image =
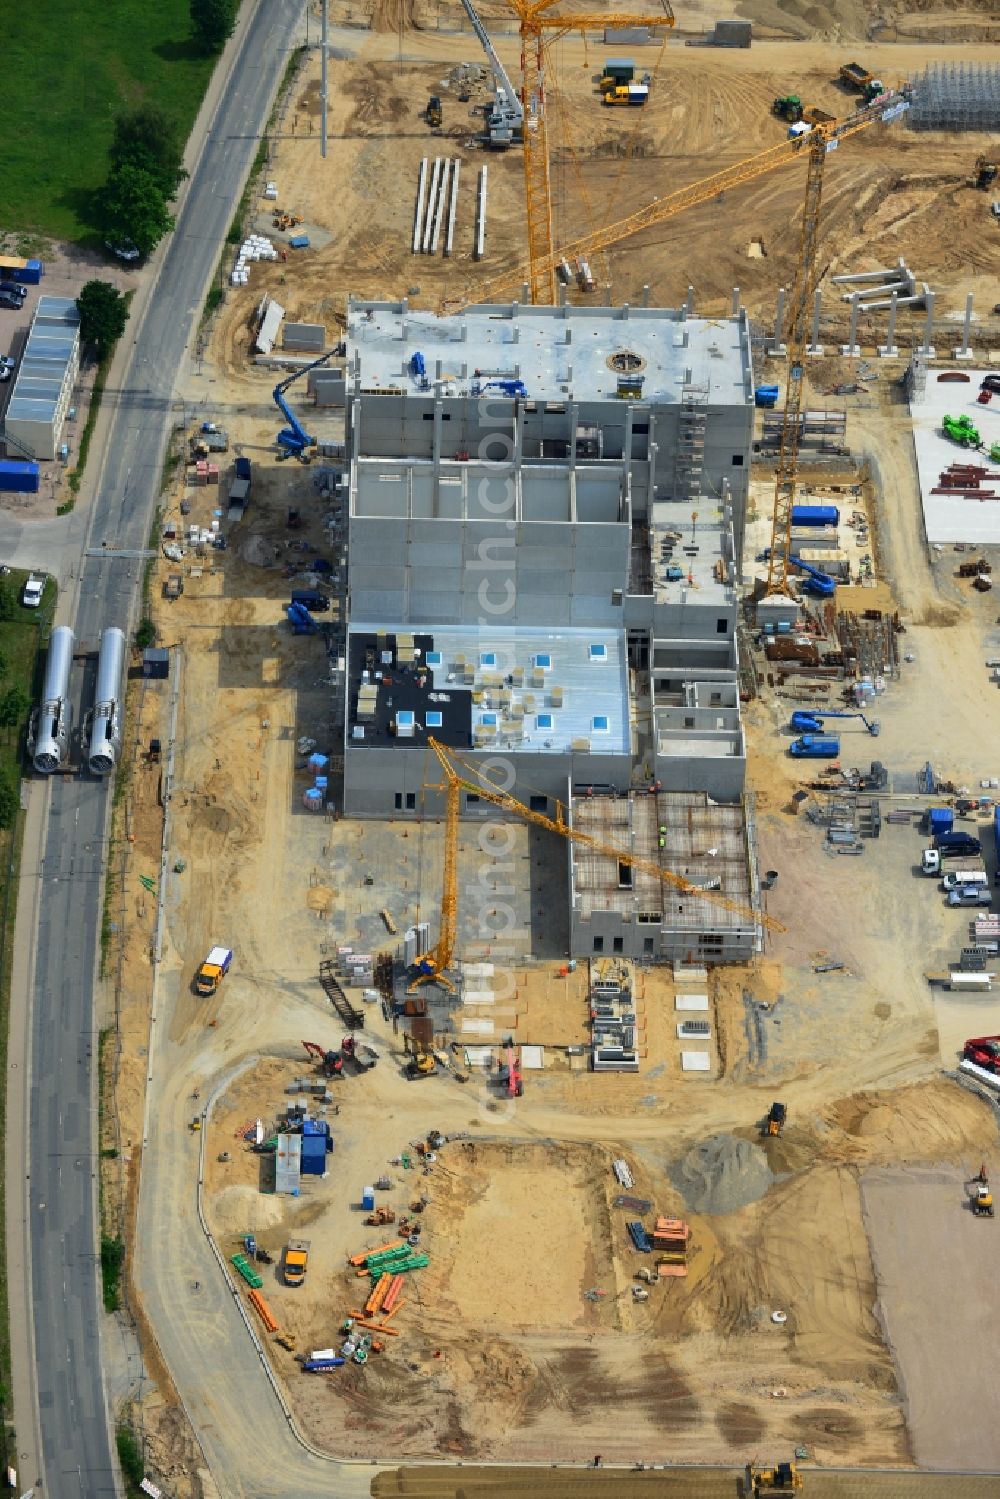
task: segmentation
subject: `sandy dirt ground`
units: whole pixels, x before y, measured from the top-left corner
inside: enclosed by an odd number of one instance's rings
[[[443,85],[456,62],[480,60],[473,36],[450,29],[406,32],[401,53],[394,33],[338,31],[338,60],[331,65],[331,143],[325,163],[318,155],[319,79],[307,71],[272,149],[267,175],[279,184],[280,206],[302,214],[314,245],[278,265],[255,264],[249,288],[227,292],[221,343],[228,372],[243,373],[249,340],[248,321],[264,290],[273,292],[293,317],[324,322],[332,336],[342,324],[345,295],[409,297],[417,306],[440,306],[444,300],[516,293],[523,275],[516,272],[503,293],[494,279],[524,259],[522,170],[519,153],[488,156],[490,186],[486,260],[477,265],[472,254],[476,170],[485,158],[472,144],[470,113],[483,91],[464,104]],[[644,111],[602,110],[593,85],[601,49],[568,36],[550,49],[549,126],[556,244],[596,230],[665,195],[780,142],[784,127],[769,113],[772,99],[790,89],[833,114],[849,113],[853,99],[836,84],[828,46],[823,42],[769,43],[743,52],[707,50],[670,43],[663,54],[649,49],[655,87]],[[958,313],[968,289],[978,293],[980,316],[991,304],[995,260],[986,199],[969,185],[975,156],[989,147],[988,138],[912,132],[903,125],[858,136],[845,145],[826,178],[820,253],[822,276],[895,263],[899,255],[938,292],[937,314]],[[788,232],[801,207],[802,175],[785,167],[593,257],[595,277],[615,301],[636,301],[647,284],[654,304],[678,305],[692,284],[699,310],[722,310],[737,285],[752,314],[771,324],[777,286],[791,284],[799,234]],[[455,155],[463,162],[454,256],[412,256],[410,247],[418,168],[424,155]],[[864,51],[867,64],[890,80],[908,78],[928,62],[924,46],[871,46]],[[825,305],[824,338],[844,342],[847,313],[832,289]],[[441,93],[446,114],[443,135],[431,135],[421,115],[429,93]],[[937,47],[934,60],[977,60],[976,48]],[[498,49],[516,73],[518,39],[501,35]],[[901,312],[898,333],[903,345],[911,343],[913,316]],[[863,343],[881,342],[882,322],[861,328]],[[257,228],[273,233],[269,205],[261,205]]]
[[[305,545],[336,554],[308,470],[274,464],[270,376],[248,370],[249,315],[267,288],[297,317],[340,329],[346,293],[404,295],[429,306],[518,260],[523,239],[519,159],[491,157],[490,257],[480,269],[469,258],[474,167],[466,108],[445,92],[446,142],[435,143],[419,114],[454,62],[480,59],[471,35],[406,30],[401,65],[395,13],[384,6],[375,32],[338,30],[334,66],[331,159],[318,162],[314,76],[289,111],[268,167],[286,206],[304,213],[316,247],[283,265],[254,267],[251,288],[229,295],[187,394],[187,414],[223,421],[255,465],[253,507],[223,553],[185,563],[185,596],[153,611],[182,673],[172,847],[185,864],[169,876],[161,1019],[191,1091],[203,1099],[226,1076],[208,1133],[206,1188],[211,1225],[227,1255],[249,1231],[277,1258],[289,1235],[312,1239],[310,1277],[296,1292],[265,1266],[265,1296],[298,1350],[328,1346],[357,1296],[344,1259],[386,1232],[363,1225],[360,1188],[387,1171],[397,1214],[421,1195],[428,1268],[415,1274],[384,1354],[325,1379],[306,1379],[288,1350],[268,1344],[305,1431],[340,1454],[481,1458],[742,1461],[752,1453],[805,1446],[819,1463],[907,1464],[931,1449],[953,1467],[976,1466],[978,1450],[925,1419],[894,1320],[889,1250],[870,1255],[859,1183],[863,1172],[929,1164],[945,1174],[938,1213],[961,1215],[961,1179],[996,1148],[996,1123],[985,1105],[940,1077],[968,1033],[999,1028],[992,998],[957,1005],[928,988],[925,971],[942,967],[964,939],[965,918],[914,872],[923,840],[913,828],[888,827],[860,860],[828,857],[819,828],[786,810],[798,783],[780,729],[791,703],[770,696],[747,711],[762,866],[780,871],[768,908],[783,926],[753,969],[714,972],[709,987],[714,1073],[681,1078],[671,980],[657,970],[640,976],[637,997],[644,1065],[638,1077],[591,1077],[561,1051],[587,1037],[584,974],[559,975],[566,944],[563,850],[520,830],[515,851],[530,873],[517,897],[536,961],[520,951],[506,1024],[518,1039],[546,1046],[546,1065],[513,1108],[485,1074],[406,1082],[400,1040],[374,1011],[369,1027],[383,1058],[374,1072],[335,1085],[328,1177],[308,1181],[299,1199],[278,1198],[235,1132],[259,1116],[271,1127],[308,1063],[300,1039],[335,1047],[343,1033],[316,981],[317,962],[343,942],[377,951],[388,942],[378,912],[385,905],[399,925],[437,917],[440,829],[351,824],[303,813],[298,735],[336,751],[328,661],[321,640],[292,639],[282,619],[288,569],[309,559],[287,547],[286,507],[303,509]],[[841,113],[850,101],[833,86],[828,43],[815,39],[722,54],[670,44],[651,105],[637,118],[606,117],[591,94],[598,49],[567,40],[555,51],[554,174],[560,236],[590,227],[586,202],[620,213],[781,139],[769,100],[790,87]],[[881,740],[845,729],[845,761],[885,760],[904,799],[925,759],[969,786],[994,773],[1000,696],[986,694],[985,657],[1000,653],[994,610],[953,583],[954,558],[926,559],[905,414],[885,380],[850,405],[849,441],[873,474],[869,496],[879,563],[905,619],[908,662],[880,702]],[[852,169],[829,181],[823,264],[844,271],[905,256],[950,307],[989,285],[994,262],[977,248],[985,198],[963,185],[982,141],[896,132],[851,143]],[[615,298],[634,297],[646,282],[667,305],[696,285],[699,306],[725,305],[735,282],[754,312],[765,313],[791,269],[801,185],[789,171],[612,252],[608,274]],[[119,1097],[122,1152],[132,1189],[141,1140],[153,907],[137,876],[159,872],[159,772],[140,753],[153,733],[165,734],[166,692],[149,687],[137,708],[124,883],[116,898],[123,937]],[[690,1274],[632,1302],[636,1268],[608,1164],[617,1153],[630,1159],[639,1193],[692,1225]],[[420,157],[446,148],[464,159],[459,251],[450,264],[409,257],[412,200]],[[717,1141],[727,1160],[740,1149],[762,1191],[734,1195],[732,1171],[709,1182],[708,1207],[691,1196],[691,1156]],[[211,943],[234,945],[235,968],[214,1000],[195,1000],[189,979]],[[790,3],[772,13],[834,41],[863,34],[860,5],[820,21]],[[391,1164],[431,1127],[456,1135],[427,1175]],[[871,46],[865,60],[896,79],[923,66],[927,48]],[[757,1144],[757,1125],[775,1096],[788,1102],[790,1123],[781,1140]],[[207,525],[217,494],[174,485],[169,514],[184,496]],[[469,831],[460,852],[463,888],[479,875],[478,839]],[[463,911],[462,957],[488,957]],[[814,372],[817,390],[842,378],[835,358]],[[953,24],[982,26],[981,13],[967,6]],[[821,975],[815,965],[832,955],[845,970]],[[336,438],[337,417],[321,416],[318,430]],[[989,1349],[968,1344],[969,1369]]]
[[[956,1211],[954,1176],[950,1173],[882,1168],[863,1175],[862,1196],[879,1282],[879,1312],[899,1366],[916,1461],[927,1468],[951,1467],[957,1447],[965,1452],[967,1466],[996,1472],[1000,1465],[1000,1441],[993,1416],[1000,1393],[995,1360],[968,1359],[968,1352],[982,1340],[982,1301],[977,1289],[990,1283],[996,1260],[994,1219],[977,1219],[969,1209]],[[969,1159],[966,1175],[973,1176],[980,1166]]]
[[[183,674],[172,844],[186,865],[168,880],[164,1023],[191,1087],[207,1098],[216,1078],[248,1064],[219,1100],[207,1141],[209,1213],[222,1250],[231,1255],[250,1231],[277,1257],[291,1234],[313,1241],[309,1281],[293,1292],[266,1266],[265,1296],[298,1349],[329,1346],[357,1295],[344,1258],[374,1241],[358,1210],[361,1187],[386,1171],[396,1183],[385,1199],[399,1212],[426,1193],[424,1243],[432,1264],[416,1275],[386,1352],[331,1379],[307,1380],[288,1351],[271,1344],[272,1359],[311,1438],[339,1453],[583,1460],[592,1448],[618,1460],[742,1460],[755,1449],[804,1445],[819,1462],[909,1463],[914,1451],[892,1356],[875,1313],[880,1292],[866,1239],[857,1178],[867,1166],[934,1163],[954,1177],[956,1213],[967,1163],[996,1151],[996,1126],[986,1106],[935,1075],[954,1060],[956,1022],[922,976],[953,952],[965,919],[913,872],[922,842],[917,830],[891,827],[861,860],[830,860],[818,829],[784,811],[795,783],[777,726],[788,704],[758,702],[748,713],[763,865],[780,871],[769,909],[785,926],[754,970],[717,971],[708,985],[719,1078],[680,1078],[670,977],[655,970],[639,977],[646,1054],[638,1077],[595,1077],[572,1068],[556,1049],[579,1042],[584,1021],[581,976],[559,977],[564,939],[554,915],[563,881],[561,850],[522,841],[533,879],[522,898],[542,956],[516,965],[511,1030],[552,1048],[552,1060],[512,1110],[485,1075],[405,1082],[400,1041],[375,1014],[370,1031],[384,1057],[374,1072],[336,1085],[330,1170],[293,1200],[261,1194],[260,1160],[235,1141],[237,1128],[258,1117],[273,1125],[292,1079],[309,1071],[301,1037],[334,1047],[342,1032],[315,980],[318,959],[344,941],[378,950],[381,905],[403,923],[421,912],[433,921],[441,870],[437,830],[333,822],[301,812],[297,734],[330,735],[332,705],[322,644],[290,637],[281,621],[288,499],[309,500],[307,475],[259,460],[253,508],[224,553],[191,564],[181,601],[154,605],[162,638],[178,646]],[[881,702],[881,754],[901,778],[927,757],[972,780],[981,765],[956,763],[956,743],[989,744],[996,732],[957,738],[964,714],[996,713],[993,698],[966,704],[993,626],[922,560],[901,449],[883,513],[898,554],[914,560],[901,590],[917,659]],[[610,1155],[629,1158],[640,1193],[692,1226],[691,1274],[632,1304],[636,1257],[611,1199]],[[145,998],[152,911],[136,876],[158,869],[157,770],[145,765],[135,783],[125,989]],[[764,1194],[712,1211],[687,1203],[677,1173],[690,1152],[721,1136],[749,1147]],[[432,1127],[476,1141],[479,1159],[453,1141],[425,1178],[389,1164]],[[190,976],[212,941],[232,942],[238,959],[218,996],[207,1003],[189,994]],[[121,1072],[127,1119],[136,1120],[146,1038],[138,1010],[123,1030]],[[790,1125],[761,1163],[756,1127],[775,1095],[789,1103]],[[253,411],[232,421],[235,440],[252,452],[262,445],[267,422]],[[164,717],[165,695],[148,691],[134,739],[140,746]],[[478,838],[463,832],[462,888],[478,876]],[[210,491],[187,488],[193,519],[211,515]],[[326,546],[321,510],[312,508],[305,541]],[[820,955],[844,960],[847,972],[816,974]],[[765,1007],[755,1041],[747,996]],[[975,1030],[995,1029],[987,996]],[[467,926],[462,955],[483,955]],[[858,737],[857,760],[870,758],[871,741]],[[938,586],[951,624],[939,628]]]

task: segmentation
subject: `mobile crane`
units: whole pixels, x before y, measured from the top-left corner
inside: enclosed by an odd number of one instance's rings
[[[317,439],[307,433],[290,408],[284,397],[286,391],[296,382],[311,371],[325,364],[338,353],[335,347],[308,364],[292,372],[273,389],[272,398],[287,422],[287,426],[280,430],[276,438],[280,458],[296,457],[303,463],[311,462],[308,449],[316,446]]]
[[[713,890],[707,890],[662,867],[659,863],[631,855],[567,824],[561,804],[557,804],[554,819],[531,809],[507,792],[497,790],[482,779],[477,768],[462,761],[431,736],[428,740],[445,776],[446,805],[444,865],[439,933],[436,945],[417,957],[407,993],[412,993],[424,983],[434,981],[453,994],[454,986],[447,972],[453,961],[457,930],[458,886],[458,841],[461,794],[463,790],[534,825],[539,826],[676,888],[778,932],[786,930],[779,922]]]
[[[490,145],[496,149],[505,149],[522,138],[524,110],[520,97],[496,52],[484,25],[470,0],[462,0],[463,7],[486,55],[494,77],[495,91],[493,106],[486,119]]]

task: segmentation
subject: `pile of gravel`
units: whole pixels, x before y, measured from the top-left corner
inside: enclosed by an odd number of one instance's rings
[[[750,1141],[728,1134],[716,1134],[694,1147],[670,1166],[671,1179],[691,1212],[718,1215],[732,1212],[763,1198],[776,1179],[769,1166],[763,1149]]]

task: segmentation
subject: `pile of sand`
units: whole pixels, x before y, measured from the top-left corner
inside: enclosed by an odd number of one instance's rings
[[[269,1228],[279,1226],[283,1220],[283,1204],[277,1196],[261,1194],[255,1187],[247,1185],[232,1185],[222,1189],[210,1207],[213,1226],[217,1234],[233,1234],[240,1236],[250,1233],[259,1233]]]
[[[718,1134],[697,1145],[670,1167],[671,1179],[682,1195],[688,1209],[694,1213],[723,1214],[735,1211],[760,1199],[767,1193],[775,1179],[763,1150],[752,1142],[729,1134]]]

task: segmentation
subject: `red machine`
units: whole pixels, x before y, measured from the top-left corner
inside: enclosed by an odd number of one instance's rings
[[[331,1050],[326,1050],[318,1044],[303,1040],[302,1044],[311,1058],[315,1057],[326,1077],[339,1079],[344,1076],[343,1059],[340,1054]]]
[[[1000,1075],[1000,1034],[970,1039],[966,1041],[963,1051],[964,1058],[984,1070]]]
[[[501,1065],[500,1072],[501,1081],[506,1083],[508,1095],[513,1098],[523,1096],[524,1085],[517,1061],[513,1039],[509,1037],[506,1042],[506,1049],[507,1059],[506,1066]]]

